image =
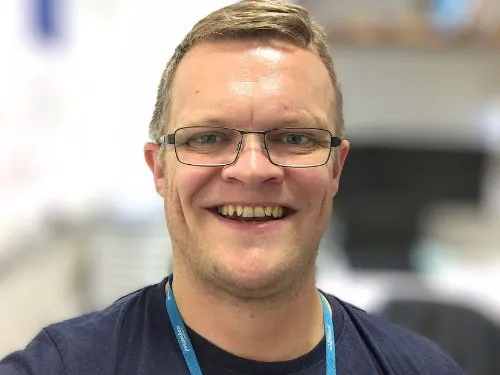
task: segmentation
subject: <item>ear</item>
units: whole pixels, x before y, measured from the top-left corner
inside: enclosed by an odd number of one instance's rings
[[[159,155],[160,151],[160,145],[152,142],[147,142],[144,146],[144,154],[145,160],[147,164],[152,171],[156,190],[159,195],[163,197],[165,189],[165,180],[164,165],[160,159]]]
[[[339,187],[339,183],[342,170],[350,148],[349,140],[342,140],[341,144],[337,150],[337,154],[334,160],[333,174],[334,184],[334,196],[337,192]]]
[[[340,174],[342,170],[347,156],[350,148],[350,144],[348,140],[344,139],[341,144],[338,150],[337,161],[337,165],[338,173]]]

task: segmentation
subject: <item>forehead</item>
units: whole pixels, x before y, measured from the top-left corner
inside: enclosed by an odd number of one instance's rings
[[[242,127],[267,127],[287,123],[306,121],[308,125],[314,125],[333,128],[334,110],[334,99],[333,88],[327,71],[316,51],[311,48],[304,48],[282,41],[230,41],[215,43],[203,43],[192,48],[180,63],[175,77],[172,91],[171,114],[169,124],[170,129],[196,124],[217,122],[222,125]]]

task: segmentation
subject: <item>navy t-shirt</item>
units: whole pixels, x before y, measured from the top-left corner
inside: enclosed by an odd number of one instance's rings
[[[165,279],[161,283],[147,287],[122,298],[106,309],[52,325],[42,330],[25,349],[11,354],[0,362],[0,375],[24,375],[31,374],[54,375],[148,375],[189,374],[166,312],[165,301]],[[441,375],[464,374],[454,362],[431,342],[417,335],[398,327],[379,317],[373,316],[332,296],[326,295],[332,307],[335,323],[335,331],[337,374],[342,375],[401,374],[408,375],[418,374]],[[273,363],[265,363],[241,358],[221,350],[187,327],[195,351],[204,375],[280,375],[325,375],[325,344],[324,339],[309,353],[295,360]]]

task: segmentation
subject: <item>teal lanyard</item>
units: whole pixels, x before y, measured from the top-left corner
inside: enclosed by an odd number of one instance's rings
[[[166,306],[168,315],[186,364],[189,370],[191,375],[202,375],[202,372],[182,318],[178,309],[170,283],[167,280]],[[326,299],[322,294],[320,294],[322,302],[326,353],[326,375],[336,375],[335,347],[334,330],[334,325],[333,318]]]

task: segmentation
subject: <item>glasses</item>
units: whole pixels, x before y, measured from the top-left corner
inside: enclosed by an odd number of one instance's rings
[[[290,127],[261,131],[246,131],[223,127],[199,126],[178,128],[174,133],[161,136],[157,141],[158,144],[165,144],[174,145],[177,159],[183,164],[197,166],[223,166],[233,164],[238,157],[243,145],[243,136],[247,134],[255,134],[262,135],[264,151],[271,163],[278,166],[299,168],[314,167],[326,164],[329,159],[332,148],[340,146],[342,139],[333,135],[328,130],[315,128],[304,128]]]

